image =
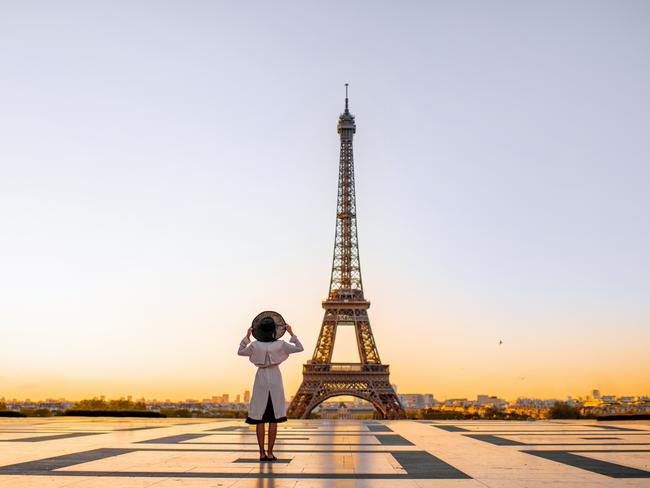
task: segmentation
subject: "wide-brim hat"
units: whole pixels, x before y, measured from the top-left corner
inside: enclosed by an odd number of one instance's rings
[[[259,314],[253,319],[252,324],[253,329],[252,334],[258,341],[265,342],[271,342],[282,337],[286,331],[286,323],[282,316],[278,313],[273,311],[264,311]],[[270,332],[270,333],[262,329],[261,324],[262,320],[268,317],[272,319],[275,324],[275,331]]]

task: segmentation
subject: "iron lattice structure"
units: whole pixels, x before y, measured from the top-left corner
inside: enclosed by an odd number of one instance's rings
[[[329,398],[342,395],[354,396],[369,401],[385,419],[404,418],[404,411],[394,390],[389,381],[389,366],[381,363],[367,313],[370,303],[364,298],[358,247],[353,149],[353,137],[356,131],[355,117],[349,111],[346,85],[345,111],[339,117],[337,131],[341,138],[335,239],[333,260],[328,298],[321,303],[325,311],[319,336],[312,359],[303,366],[303,381],[289,407],[288,416],[294,418],[307,418],[315,407]],[[360,363],[333,363],[332,356],[338,326],[351,326],[355,328]]]

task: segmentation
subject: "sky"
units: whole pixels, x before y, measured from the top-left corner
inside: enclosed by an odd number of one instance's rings
[[[333,251],[339,145],[335,124],[343,107],[344,83],[350,83],[350,107],[356,118],[355,155],[359,242],[364,287],[378,350],[400,393],[432,393],[439,399],[491,394],[507,398],[579,396],[597,387],[604,394],[650,394],[650,28],[650,3],[642,1],[221,2],[217,1],[0,2],[0,398],[80,398],[98,395],[181,399],[240,393],[252,387],[254,367],[235,352],[253,317],[262,310],[278,310],[293,327],[306,348],[282,365],[287,397],[301,381],[301,365],[311,357],[322,319]],[[339,333],[335,358],[352,361],[355,347],[348,329]]]

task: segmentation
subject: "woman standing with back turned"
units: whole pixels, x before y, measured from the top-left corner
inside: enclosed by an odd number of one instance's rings
[[[303,346],[294,334],[290,325],[286,324],[281,315],[275,312],[261,312],[254,320],[246,335],[239,345],[238,356],[249,356],[251,362],[258,367],[256,375],[246,423],[256,425],[257,438],[260,450],[260,461],[273,461],[277,459],[273,454],[273,449],[277,433],[277,423],[287,421],[284,391],[281,373],[278,365],[288,358],[289,354],[304,351]],[[268,451],[265,452],[264,445],[265,430],[264,423],[269,423],[269,430]],[[279,339],[286,330],[291,336],[290,343]],[[251,342],[250,338],[251,333],[257,341]]]

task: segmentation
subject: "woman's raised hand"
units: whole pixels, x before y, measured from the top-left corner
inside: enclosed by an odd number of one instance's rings
[[[252,333],[253,329],[252,325],[251,328],[250,326],[247,332],[247,338],[249,338],[249,340]]]
[[[294,335],[293,330],[292,332],[292,327],[288,324],[286,324],[286,329],[288,333],[292,336]]]

